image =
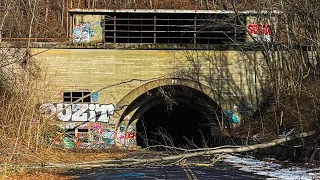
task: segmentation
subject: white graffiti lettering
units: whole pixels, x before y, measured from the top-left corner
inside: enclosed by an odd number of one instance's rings
[[[76,112],[74,113],[73,113],[72,117],[72,121],[81,121],[86,122],[87,120],[87,116],[88,114],[84,112],[87,111],[88,107],[88,104],[73,104],[73,105],[72,109],[74,110],[75,108]]]
[[[51,115],[53,114],[57,111],[56,107],[52,104],[48,103],[44,104],[43,103],[40,107],[40,113],[43,114],[47,114]]]
[[[108,122],[109,118],[108,119],[109,115],[109,114],[113,114],[114,112],[114,106],[112,105],[102,105],[96,104],[95,110],[97,113],[97,115],[100,111],[100,116],[98,120],[100,122]]]
[[[90,112],[89,110],[90,115],[88,121],[91,122],[95,122],[96,120],[95,105],[93,104],[89,104],[89,108]]]
[[[71,120],[73,122],[93,122],[97,121],[102,122],[109,122],[110,116],[114,115],[114,110],[115,108],[113,104],[74,104],[70,107],[69,104],[64,104],[60,103],[55,105],[48,103],[46,104],[42,104],[40,107],[40,112],[43,113],[48,113],[51,115],[58,111],[62,110],[62,109],[66,108],[66,109],[59,113],[58,112],[57,118],[62,121],[66,122]]]
[[[69,121],[72,115],[71,106],[70,106],[65,110],[64,110],[57,115],[58,119],[62,120],[63,121]],[[65,108],[68,104],[57,104],[57,111],[60,111]]]

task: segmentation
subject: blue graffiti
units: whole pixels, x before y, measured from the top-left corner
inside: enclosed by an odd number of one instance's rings
[[[74,28],[73,29],[73,34],[74,38],[73,41],[76,42],[89,42],[91,41],[91,37],[96,36],[100,36],[101,26],[101,22],[82,22],[79,24],[75,24]]]
[[[225,115],[226,115],[229,120],[230,121],[236,124],[239,124],[241,120],[239,116],[234,111],[230,110],[224,110]]]
[[[98,93],[97,92],[93,94],[92,93],[91,97],[94,103],[96,103],[98,100]]]
[[[74,148],[75,146],[73,141],[72,138],[64,137],[63,140],[63,144],[64,148]]]
[[[231,118],[234,123],[239,124],[240,122],[240,120],[238,116],[236,115],[232,115],[232,117]]]

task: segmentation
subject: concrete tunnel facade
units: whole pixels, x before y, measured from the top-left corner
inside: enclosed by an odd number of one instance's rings
[[[230,11],[194,10],[133,10],[123,9],[115,10],[109,9],[97,10],[69,9],[69,15],[70,23],[68,33],[72,43],[60,43],[56,44],[44,43],[35,44],[31,54],[36,54],[35,59],[46,72],[45,76],[49,78],[50,90],[48,97],[40,107],[42,114],[59,112],[52,124],[57,126],[58,132],[52,139],[57,144],[69,148],[111,148],[115,147],[128,148],[135,148],[140,145],[145,146],[137,137],[142,133],[139,128],[144,118],[150,128],[167,124],[154,124],[162,119],[171,119],[165,129],[170,130],[170,123],[174,129],[181,129],[179,124],[188,125],[201,132],[210,146],[215,146],[211,138],[220,134],[220,129],[227,127],[241,124],[238,111],[247,112],[253,112],[263,97],[263,89],[267,78],[263,69],[262,55],[258,48],[253,43],[252,36],[266,40],[270,40],[270,34],[276,12],[271,12],[271,18],[255,11],[244,11],[240,13],[245,26],[237,20],[234,28],[222,26],[217,29],[206,30],[198,27],[204,24],[210,24],[220,19],[233,17],[234,12]],[[245,51],[232,43],[239,42],[254,48]],[[89,96],[77,103],[70,105],[71,103],[88,94]],[[187,143],[176,137],[177,144],[182,145]],[[193,27],[193,32],[186,28],[179,23]],[[199,137],[186,127],[187,133],[192,132],[191,137]],[[259,27],[265,27],[263,32],[258,34]],[[185,132],[175,136],[189,136]],[[199,121],[193,119],[199,119],[200,125],[192,123]],[[190,112],[190,116],[185,115],[185,111]],[[98,88],[102,91],[95,92]],[[229,119],[226,123],[223,119]],[[196,145],[201,146],[201,142]],[[182,74],[186,72],[191,74]]]
[[[254,64],[239,51],[196,51],[187,53],[203,61],[200,70],[202,75],[199,79],[175,78],[174,75],[190,66],[186,56],[186,51],[178,50],[110,50],[88,49],[55,49],[48,51],[44,49],[33,49],[34,53],[44,52],[35,57],[48,71],[47,76],[53,78],[50,82],[54,84],[50,98],[48,93],[48,100],[43,103],[43,107],[48,107],[52,113],[68,106],[66,99],[74,101],[78,98],[69,95],[84,95],[106,86],[111,86],[91,95],[88,100],[77,103],[62,111],[52,123],[68,131],[68,135],[59,134],[51,138],[59,145],[69,148],[77,147],[82,148],[111,148],[115,147],[134,148],[144,144],[139,144],[137,140],[139,128],[135,126],[140,116],[149,116],[151,112],[158,113],[155,108],[163,108],[163,103],[158,103],[159,99],[147,98],[141,98],[150,93],[155,94],[163,87],[174,92],[179,92],[176,100],[179,105],[173,104],[173,110],[180,110],[183,104],[188,111],[195,110],[194,115],[199,111],[187,102],[189,96],[181,94],[186,90],[200,96],[207,97],[205,101],[212,101],[218,105],[222,112],[233,110],[234,105],[241,106],[243,100],[247,102],[244,106],[249,105],[255,106],[257,98],[261,97],[260,88],[264,82],[264,77],[259,69],[247,71]],[[220,126],[215,124],[202,131],[210,132],[207,139],[216,135]],[[259,52],[252,52],[253,57],[259,57]],[[207,55],[214,58],[210,62],[206,59]],[[211,79],[204,79],[210,75],[212,74]],[[203,118],[203,124],[209,123]],[[143,101],[151,101],[143,104]],[[206,116],[200,113],[199,116]],[[190,101],[195,101],[191,97]],[[179,144],[187,144],[183,142]]]

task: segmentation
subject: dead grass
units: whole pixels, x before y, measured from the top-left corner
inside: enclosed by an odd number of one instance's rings
[[[43,153],[40,155],[45,156],[45,154],[47,154],[51,157],[50,159],[52,163],[78,163],[82,162],[99,160],[114,159],[120,159],[126,157],[128,154],[128,152],[123,150],[115,149],[105,150],[107,149],[95,149],[89,150],[91,149],[84,150],[86,149],[74,150],[65,150],[61,149],[59,150],[50,150],[49,149],[47,153]]]
[[[36,164],[59,163],[78,163],[82,162],[99,160],[114,159],[120,159],[128,156],[128,151],[121,150],[117,149],[76,149],[72,150],[68,149],[56,148],[48,149],[48,148],[40,151],[36,153],[30,152],[27,154],[21,153],[17,153],[14,155],[10,164]],[[0,163],[4,163],[6,162],[4,157],[0,155]]]
[[[34,171],[26,172],[22,170],[22,171],[11,176],[0,176],[0,179],[15,180],[21,179],[28,180],[35,180],[33,179],[42,180],[67,180],[76,178],[79,176],[65,176],[60,173],[62,173],[66,171],[64,170],[58,169],[56,170],[48,170]]]
[[[49,163],[64,164],[68,164],[86,162],[102,160],[115,159],[119,159],[127,157],[130,152],[122,150],[116,149],[72,149],[74,150],[66,149],[54,148],[52,149],[44,149],[37,153],[30,153],[26,156],[20,154],[15,156],[12,160],[11,164],[25,164],[23,165],[32,164],[44,164]],[[52,180],[59,179],[69,179],[76,178],[76,176],[67,176],[61,174],[68,171],[68,169],[55,169],[51,168],[31,169],[19,167],[9,167],[2,166],[0,169],[0,179],[48,179]]]

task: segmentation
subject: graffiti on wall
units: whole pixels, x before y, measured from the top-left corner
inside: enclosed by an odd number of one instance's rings
[[[93,102],[96,103],[98,100],[98,93],[97,92],[91,95],[91,97]]]
[[[82,22],[79,24],[75,24],[73,30],[73,35],[74,37],[73,42],[90,42],[92,38],[92,37],[96,37],[98,39],[102,37],[102,29],[101,22]]]
[[[136,148],[136,128],[135,123],[132,123],[128,126],[130,120],[130,116],[125,116],[124,120],[120,123],[118,118],[114,117],[115,106],[111,104],[75,104],[71,105],[67,104],[52,104],[49,103],[40,105],[40,111],[42,114],[49,115],[59,112],[57,116],[58,120],[54,123],[61,129],[57,133],[51,140],[57,145],[66,148],[111,148],[119,144],[121,148]],[[65,109],[60,112],[59,111]]]
[[[126,124],[121,124],[118,130],[117,135],[118,135],[117,138],[117,142],[122,145],[125,145],[126,133],[125,133],[127,125],[126,127]]]
[[[131,147],[137,146],[136,145],[136,128],[135,124],[130,124],[132,125],[128,126],[127,133],[126,138],[127,136],[127,145]]]
[[[83,124],[75,129],[74,137],[69,139],[70,142],[67,144],[63,142],[56,141],[57,146],[58,145],[63,145],[63,147],[68,148],[76,147],[77,148],[110,148],[115,146],[115,139],[116,135],[115,130],[116,132],[116,126],[113,125],[115,124],[105,123],[94,123],[88,122],[90,123]],[[58,132],[59,136],[58,137],[63,140],[64,136],[59,133]],[[72,143],[74,144],[72,147]]]
[[[113,145],[115,144],[114,140],[115,136],[115,131],[114,129],[106,128],[103,134],[102,133],[102,138],[103,142],[109,145]]]
[[[240,126],[241,122],[241,116],[238,109],[239,109],[239,107],[235,105],[234,104],[233,110],[224,110],[224,112],[227,118],[228,122],[233,128],[238,127]]]
[[[88,147],[89,145],[89,132],[88,125],[86,124],[84,124],[75,129],[75,134],[74,141],[77,148],[82,147]]]
[[[269,41],[271,40],[271,25],[269,24],[248,24],[247,29],[248,27],[249,33],[253,38],[258,38],[258,40]]]
[[[69,137],[63,137],[63,147],[68,148],[74,148],[75,146],[73,139]]]
[[[60,129],[55,133],[57,134],[50,139],[55,145],[64,147],[65,148],[111,148],[115,147],[116,131],[119,119],[112,117],[111,116],[108,123],[102,122],[73,122],[71,121],[67,122],[61,121],[57,121],[56,124]]]
[[[114,112],[115,108],[113,104],[72,104],[70,107],[69,104],[64,104],[60,103],[55,105],[49,103],[47,104],[41,104],[40,109],[41,113],[44,113],[53,114],[65,108],[67,108],[61,112],[57,114],[57,118],[62,121],[69,122],[67,121],[80,122],[109,122],[110,117],[114,114]]]

